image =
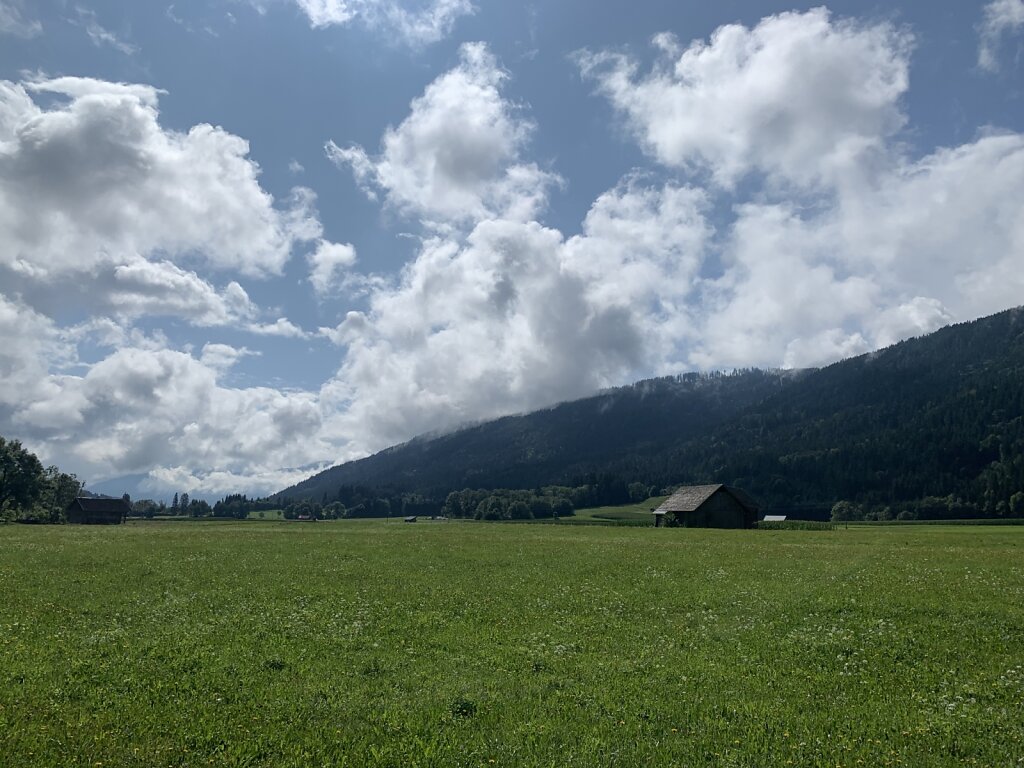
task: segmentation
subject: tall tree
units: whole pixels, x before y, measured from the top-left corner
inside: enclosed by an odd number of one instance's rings
[[[42,465],[35,455],[23,447],[19,441],[7,441],[0,436],[0,513],[7,517],[17,517],[32,513],[40,502],[46,490],[46,479]]]

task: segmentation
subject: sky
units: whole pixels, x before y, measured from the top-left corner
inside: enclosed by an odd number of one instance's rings
[[[644,378],[698,370],[818,366],[1024,303],[1024,0],[787,4],[763,0],[510,3],[487,0],[188,0],[163,2],[0,0],[0,431],[97,489],[158,497],[272,493],[322,469],[425,434],[545,406]]]

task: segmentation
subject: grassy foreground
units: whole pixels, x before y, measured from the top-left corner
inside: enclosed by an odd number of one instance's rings
[[[13,766],[693,766],[1018,765],[1024,756],[1024,529],[931,527],[807,532],[357,522],[305,524],[266,523],[134,524],[113,528],[0,526],[0,763]]]

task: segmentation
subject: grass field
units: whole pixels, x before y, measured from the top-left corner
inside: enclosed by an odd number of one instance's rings
[[[248,513],[248,519],[253,520],[284,520],[283,509],[273,509],[275,510],[258,511],[260,512],[253,511]]]
[[[630,521],[645,522],[653,527],[653,519],[652,510],[661,504],[668,496],[651,497],[645,501],[634,504],[591,508],[577,510],[573,519],[584,520],[615,521]]]
[[[854,528],[831,531],[742,531],[564,526],[442,525],[348,521],[307,526],[282,523],[143,523],[114,527],[0,526],[0,765],[9,766],[772,766],[1019,766],[1024,758],[1024,528]]]

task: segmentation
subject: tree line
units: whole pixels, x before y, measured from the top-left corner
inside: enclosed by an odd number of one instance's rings
[[[81,492],[84,485],[74,475],[62,472],[55,466],[44,467],[36,455],[28,450],[17,440],[9,441],[0,436],[0,521],[11,521],[53,523],[62,521],[66,510]]]

